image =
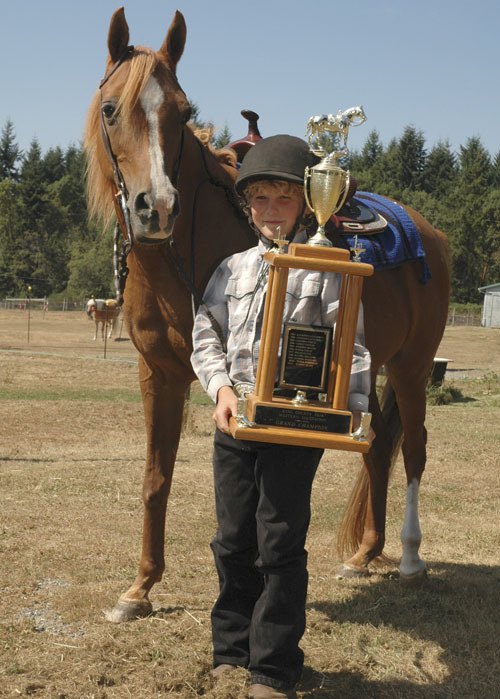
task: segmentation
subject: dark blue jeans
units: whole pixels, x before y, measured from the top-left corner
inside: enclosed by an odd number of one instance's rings
[[[308,578],[305,544],[310,518],[310,498],[313,479],[323,451],[317,449],[238,441],[216,430],[214,442],[214,475],[216,510],[218,527],[212,546],[220,585],[220,593],[212,612],[212,631],[215,666],[225,663],[247,667],[251,674],[251,682],[288,690],[298,682],[303,666],[303,655],[299,642],[305,630],[305,608]]]

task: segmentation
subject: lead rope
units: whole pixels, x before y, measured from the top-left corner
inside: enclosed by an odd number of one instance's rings
[[[127,264],[127,258],[132,246],[130,241],[123,239],[119,222],[117,221],[115,225],[114,234],[113,254],[114,276],[114,282],[116,299],[118,306],[122,307],[124,299],[124,293],[126,282],[129,272]]]

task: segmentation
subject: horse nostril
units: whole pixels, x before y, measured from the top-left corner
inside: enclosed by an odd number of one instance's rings
[[[142,192],[136,195],[134,206],[134,209],[137,214],[143,214],[147,212],[151,213],[151,199],[149,193],[145,192]]]

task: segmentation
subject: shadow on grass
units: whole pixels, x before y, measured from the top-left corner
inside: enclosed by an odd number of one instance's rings
[[[436,699],[441,698],[495,699],[499,696],[500,664],[498,653],[498,640],[500,632],[500,616],[498,610],[500,595],[500,566],[465,565],[437,562],[428,566],[431,574],[421,590],[411,590],[402,586],[394,574],[374,575],[371,584],[360,586],[353,598],[336,604],[329,601],[311,601],[308,607],[324,614],[327,619],[339,624],[367,624],[383,628],[390,627],[411,637],[435,644],[441,649],[440,662],[447,667],[447,676],[442,683],[431,682],[427,684],[401,680],[385,682],[368,681],[357,673],[319,673],[309,666],[305,668],[300,688],[305,699],[366,698]],[[419,666],[418,652],[413,663]]]

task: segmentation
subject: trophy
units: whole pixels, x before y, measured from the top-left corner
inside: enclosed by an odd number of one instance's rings
[[[314,212],[319,225],[317,232],[307,244],[287,243],[278,226],[273,239],[274,247],[263,255],[269,268],[259,356],[255,384],[239,384],[233,387],[238,397],[237,415],[229,419],[231,435],[237,439],[252,441],[352,451],[366,453],[369,449],[370,413],[362,413],[359,426],[353,424],[353,414],[348,408],[350,378],[363,280],[374,273],[372,266],[350,258],[349,251],[333,247],[325,236],[324,227],[330,216],[344,204],[349,186],[349,174],[338,162],[347,155],[346,140],[349,126],[366,120],[362,108],[358,107],[333,116],[311,117],[308,124],[311,150],[322,158],[318,165],[306,169],[304,186],[307,203]],[[334,327],[284,322],[285,303],[289,271],[299,269],[338,274],[341,278],[338,315]],[[335,149],[329,154],[312,140],[326,131],[333,133]]]
[[[325,234],[325,225],[332,215],[341,209],[347,197],[350,181],[350,172],[342,168],[340,162],[348,157],[347,139],[350,126],[360,125],[367,120],[362,107],[355,107],[336,114],[314,116],[310,118],[307,126],[308,136],[308,141],[312,151],[322,159],[316,166],[305,168],[304,191],[307,204],[314,214],[318,223],[318,228],[316,232],[309,240],[308,244],[315,246],[332,247],[332,243],[327,238]],[[331,135],[333,150],[328,153],[324,146],[326,133]]]

